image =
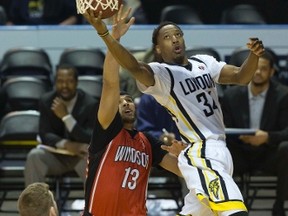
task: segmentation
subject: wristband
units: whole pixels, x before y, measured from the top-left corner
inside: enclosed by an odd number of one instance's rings
[[[104,37],[108,35],[109,33],[108,29],[107,31],[101,34],[98,33],[98,34],[100,37]]]

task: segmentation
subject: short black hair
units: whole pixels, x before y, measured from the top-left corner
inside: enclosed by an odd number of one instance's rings
[[[131,95],[127,92],[122,90],[120,91],[120,95],[129,95],[129,96]]]
[[[127,93],[129,92],[123,91],[121,89],[120,94],[120,96],[127,96],[130,97],[134,102],[134,99],[131,94]]]
[[[158,55],[155,48],[158,43],[157,39],[158,39],[159,32],[163,27],[168,25],[172,25],[179,29],[183,36],[184,34],[182,30],[176,23],[169,21],[164,21],[160,23],[158,27],[154,29],[152,36],[152,48],[154,55],[154,61],[160,62],[164,62],[163,61],[162,57]]]
[[[78,81],[78,71],[76,67],[70,64],[58,64],[56,67],[56,74],[55,79],[57,75],[57,71],[60,70],[71,70],[73,72],[75,80]]]
[[[152,36],[152,41],[153,47],[157,45],[158,44],[157,40],[159,33],[159,32],[163,27],[168,25],[172,25],[179,29],[181,32],[183,36],[184,34],[182,30],[176,23],[169,21],[163,21],[165,22],[161,22],[158,27],[154,29]]]

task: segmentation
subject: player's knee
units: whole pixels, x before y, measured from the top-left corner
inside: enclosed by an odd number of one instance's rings
[[[43,150],[42,149],[34,148],[28,153],[27,158],[28,163],[30,161],[34,163],[34,162],[38,162],[39,161]]]

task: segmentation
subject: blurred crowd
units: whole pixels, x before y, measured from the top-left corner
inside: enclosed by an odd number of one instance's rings
[[[234,1],[222,0],[218,1],[208,0],[203,1],[187,0],[182,0],[180,4],[178,0],[157,0],[157,4],[152,0],[124,0],[123,2],[126,7],[132,7],[132,13],[130,14],[136,18],[136,24],[158,24],[161,20],[161,14],[166,6],[180,5],[194,10],[201,20],[201,23],[206,24],[219,24],[223,23],[223,14],[232,7],[238,5],[251,5],[259,12],[267,24],[283,24],[288,23],[288,17],[287,12],[288,6],[288,2],[284,0],[267,1],[253,0],[240,0]],[[0,24],[5,25],[55,25],[57,24],[62,25],[85,24],[86,23],[82,16],[77,13],[75,1],[65,0],[0,0]]]

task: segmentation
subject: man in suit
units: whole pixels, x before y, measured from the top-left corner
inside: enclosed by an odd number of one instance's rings
[[[277,195],[273,208],[273,216],[285,216],[284,205],[284,201],[288,199],[288,169],[287,171],[288,160],[288,87],[284,86],[272,79],[274,73],[273,62],[273,58],[267,51],[259,60],[257,69],[249,86],[235,86],[227,89],[222,100],[222,104],[225,126],[235,128],[252,128],[256,129],[255,135],[242,135],[238,137],[228,137],[227,142],[233,158],[235,173],[241,174],[247,172],[263,171],[267,174],[272,174],[277,176]]]
[[[67,172],[75,170],[80,177],[85,180],[86,159],[85,158],[88,151],[88,145],[91,138],[94,121],[95,112],[98,103],[94,98],[83,91],[77,88],[77,83],[78,77],[76,68],[66,65],[62,65],[57,68],[55,83],[55,90],[47,93],[40,99],[39,106],[40,117],[39,128],[39,133],[42,145],[40,145],[29,152],[27,159],[24,173],[26,186],[35,182],[44,182],[47,175],[60,175]]]

